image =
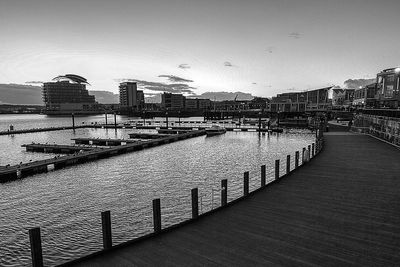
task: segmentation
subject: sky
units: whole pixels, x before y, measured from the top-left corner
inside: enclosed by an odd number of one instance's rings
[[[104,90],[117,93],[119,81],[137,81],[147,94],[157,93],[164,91],[198,94],[208,91],[240,91],[266,97],[289,91],[300,91],[341,84],[349,78],[373,78],[382,69],[400,66],[400,36],[399,32],[400,16],[400,0],[231,0],[95,0],[0,0],[0,83],[17,83],[21,84],[48,81],[59,75],[73,73],[87,78],[90,84],[89,90]]]

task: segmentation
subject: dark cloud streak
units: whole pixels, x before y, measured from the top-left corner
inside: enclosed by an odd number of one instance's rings
[[[174,82],[181,83],[181,82],[185,83],[189,82],[193,82],[193,80],[191,80],[179,77],[172,75],[161,75],[157,76],[160,77],[167,78],[169,82]]]

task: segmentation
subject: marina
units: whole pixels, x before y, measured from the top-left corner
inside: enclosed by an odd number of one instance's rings
[[[117,244],[150,233],[152,229],[150,202],[155,197],[161,197],[164,204],[168,205],[168,211],[163,211],[163,227],[175,224],[187,218],[190,213],[190,202],[187,194],[193,186],[199,187],[199,211],[200,215],[216,207],[221,198],[217,192],[219,180],[229,176],[230,190],[228,201],[238,197],[242,194],[242,183],[241,178],[243,170],[250,170],[249,190],[254,190],[260,183],[252,178],[259,175],[259,166],[266,164],[266,175],[273,175],[274,159],[286,160],[286,155],[296,150],[301,150],[314,140],[315,134],[307,130],[279,134],[271,133],[260,134],[255,131],[229,131],[224,135],[207,138],[203,135],[175,142],[158,139],[145,139],[140,142],[154,141],[154,146],[144,145],[143,149],[132,152],[88,159],[89,150],[82,155],[61,155],[20,151],[22,144],[28,144],[32,142],[43,144],[64,144],[74,146],[71,142],[72,138],[129,139],[129,134],[142,132],[157,135],[157,131],[153,129],[109,128],[79,128],[81,129],[33,133],[1,137],[9,152],[33,161],[25,160],[21,167],[26,168],[22,175],[32,176],[0,184],[0,193],[9,201],[0,203],[4,216],[0,224],[4,237],[13,237],[11,242],[4,238],[0,243],[1,265],[18,266],[30,264],[30,250],[27,241],[27,226],[41,226],[42,240],[44,263],[50,266],[63,263],[70,259],[78,258],[101,249],[101,229],[98,225],[97,211],[113,207],[112,214],[120,219],[113,226],[113,243]],[[4,160],[11,154],[0,154],[3,163],[0,171],[9,170],[4,166],[11,161]],[[70,247],[71,239],[77,248],[73,251],[64,248]],[[295,156],[291,160],[291,168],[295,167]],[[285,172],[286,166],[281,164],[281,173]],[[8,203],[25,203],[16,206]],[[134,146],[137,144],[128,144],[121,147]],[[175,138],[173,134],[166,138]],[[16,257],[16,250],[21,256]],[[62,161],[70,165],[62,165]],[[43,225],[53,225],[48,228]],[[39,164],[33,165],[36,160]]]
[[[142,142],[130,140],[114,139],[89,139],[91,138],[72,139],[78,144],[109,145],[114,147],[98,149],[100,148],[86,149],[86,151],[80,151],[71,155],[55,157],[51,159],[37,161],[10,166],[0,169],[0,182],[4,182],[43,172],[46,172],[55,169],[55,170],[69,166],[84,163],[88,161],[106,158],[115,155],[131,152],[169,143],[206,134],[204,130],[197,130],[174,135],[164,136],[158,139]],[[26,147],[32,149],[45,149],[41,144]],[[126,144],[121,146],[122,141]],[[67,148],[63,148],[70,150],[71,147]],[[62,147],[58,148],[62,151]]]

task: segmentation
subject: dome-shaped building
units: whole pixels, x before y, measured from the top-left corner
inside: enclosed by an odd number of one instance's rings
[[[95,96],[89,94],[88,90],[86,89],[86,85],[90,85],[85,78],[74,74],[67,74],[65,75],[57,76],[49,82],[43,84],[43,100],[46,106],[46,114],[69,114],[73,113],[78,114],[95,114],[100,112],[98,104],[95,100]]]

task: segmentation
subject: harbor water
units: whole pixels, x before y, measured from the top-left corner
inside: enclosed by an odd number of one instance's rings
[[[238,198],[243,193],[243,171],[250,171],[250,191],[260,186],[260,165],[267,164],[267,179],[273,179],[274,159],[280,159],[284,164],[289,153],[294,159],[294,153],[314,142],[314,136],[309,130],[294,130],[280,134],[261,134],[254,132],[228,132],[223,135],[211,137],[202,136],[65,168],[60,170],[35,175],[11,182],[0,184],[0,209],[2,213],[0,217],[0,266],[27,266],[31,265],[28,229],[35,227],[41,227],[43,254],[45,267],[60,264],[102,249],[101,220],[100,211],[111,210],[113,242],[114,245],[152,232],[152,199],[161,198],[162,218],[162,226],[166,227],[191,218],[190,189],[199,187],[199,210],[203,213],[220,205],[220,179],[228,179],[228,201]],[[44,143],[71,144],[71,138],[82,137],[117,138],[129,138],[128,133],[140,130],[126,129],[102,129],[84,128],[82,129],[0,136],[0,165],[13,164],[51,157],[55,154],[25,152],[21,145],[33,142]],[[60,118],[37,115],[1,115],[0,120],[0,130],[6,130],[11,123],[18,129],[71,125],[71,117]],[[104,123],[104,116],[76,117],[76,124],[97,122]],[[285,171],[285,165],[281,164],[281,173]],[[129,118],[118,117],[119,122]],[[111,115],[109,123],[113,122]]]

